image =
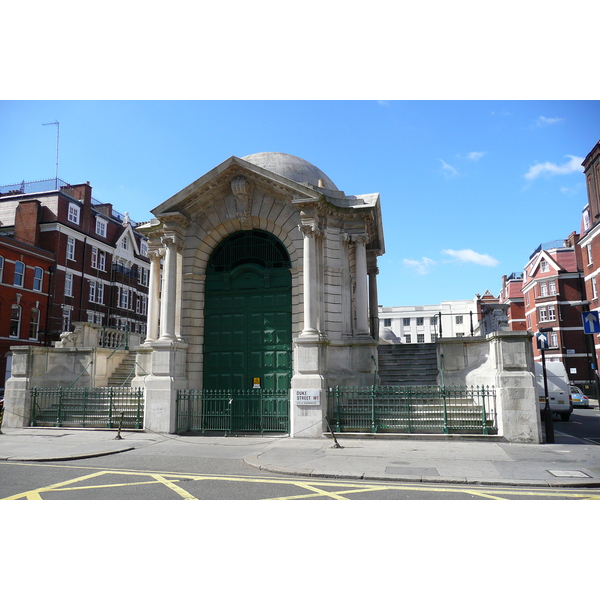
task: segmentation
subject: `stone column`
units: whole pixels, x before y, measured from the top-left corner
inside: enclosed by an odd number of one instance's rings
[[[165,247],[165,255],[163,267],[163,276],[162,299],[160,309],[160,341],[171,341],[176,340],[175,330],[176,316],[177,286],[177,251],[176,242],[173,237],[163,237],[161,240]]]
[[[160,266],[161,254],[160,250],[153,250],[146,253],[151,262],[150,266],[148,298],[147,315],[147,332],[146,343],[153,342],[158,339],[159,312],[160,300]]]
[[[377,277],[379,270],[376,265],[370,265],[368,269],[369,304],[369,311],[371,335],[375,341],[379,339],[379,327],[378,304],[378,300]]]
[[[357,235],[352,237],[355,244],[356,264],[356,291],[355,295],[356,311],[356,331],[357,335],[369,335],[368,312],[367,272],[366,245],[367,235]]]
[[[299,228],[304,237],[303,274],[303,293],[304,315],[304,324],[301,336],[311,336],[318,335],[317,318],[318,313],[317,290],[316,251],[315,229],[314,225],[300,225]]]

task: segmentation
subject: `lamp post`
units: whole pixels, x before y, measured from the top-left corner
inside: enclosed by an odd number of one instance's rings
[[[544,419],[546,438],[546,443],[554,443],[553,415],[549,403],[549,399],[547,377],[545,358],[545,351],[549,346],[548,339],[545,333],[553,331],[553,327],[549,327],[545,328],[539,328],[537,336],[536,334],[538,349],[541,351],[544,387],[545,407],[542,413]]]

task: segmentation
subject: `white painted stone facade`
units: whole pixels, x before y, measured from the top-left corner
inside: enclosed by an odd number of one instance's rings
[[[213,250],[232,233],[245,230],[258,230],[270,233],[283,244],[290,258],[292,287],[292,363],[291,398],[299,390],[320,390],[321,405],[291,404],[291,436],[318,437],[325,429],[326,389],[335,385],[372,385],[377,369],[377,332],[372,328],[377,316],[377,257],[384,253],[383,231],[378,194],[345,196],[324,173],[303,159],[276,153],[264,153],[243,158],[231,157],[152,211],[156,218],[138,229],[149,238],[150,271],[147,340],[138,350],[138,372],[133,384],[146,387],[146,427],[156,431],[173,432],[175,427],[175,397],[178,389],[202,389],[204,374],[203,348],[206,268]],[[162,288],[159,295],[159,260],[163,263]]]

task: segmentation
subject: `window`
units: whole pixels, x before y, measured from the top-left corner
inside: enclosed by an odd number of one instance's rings
[[[24,279],[25,267],[24,263],[20,261],[16,261],[15,263],[14,282],[14,286],[23,287]]]
[[[556,295],[557,293],[556,280],[553,280],[548,283],[549,291],[549,295]]]
[[[71,237],[68,237],[67,240],[66,254],[66,258],[69,260],[75,260],[75,239]]]
[[[95,302],[96,300],[96,292],[97,286],[95,281],[90,281],[89,284],[89,302]]]
[[[425,338],[424,334],[417,334],[417,342],[419,343],[423,343],[425,342]]]
[[[71,310],[68,308],[63,308],[62,321],[62,330],[65,331],[70,331],[71,325]]]
[[[100,282],[97,283],[96,296],[96,303],[100,304],[104,304],[104,283]]]
[[[9,333],[10,337],[19,337],[21,320],[21,306],[17,304],[13,304],[11,310],[10,332]]]
[[[71,203],[69,204],[68,215],[68,221],[69,221],[75,224],[79,224],[80,220],[80,208],[77,204]]]
[[[127,250],[129,246],[128,239],[126,236],[122,239],[121,243],[121,247],[122,249]]]
[[[403,326],[408,327],[410,326],[410,318],[404,318],[403,321]]]
[[[411,342],[411,336],[410,334],[406,334],[405,337],[405,343],[410,344]]]
[[[542,282],[539,284],[540,292],[540,296],[547,296],[548,294],[548,289],[547,282]]]
[[[38,291],[42,291],[43,274],[43,270],[39,267],[35,267],[34,272],[33,286],[33,290]]]
[[[558,333],[556,332],[550,332],[549,343],[549,347],[555,348],[558,347]]]
[[[546,260],[542,260],[540,264],[540,268],[541,272],[548,272],[549,270],[549,265],[547,261]]]
[[[4,259],[1,255],[0,258],[0,283],[2,283],[3,278],[4,260]]]
[[[95,230],[96,234],[102,236],[102,237],[106,237],[107,229],[107,221],[99,217],[96,217],[96,228]]]
[[[141,313],[142,315],[146,315],[147,313],[147,298],[144,296],[142,296],[141,301]]]
[[[461,315],[459,315],[455,317],[455,322],[458,326],[459,325],[463,324],[463,316]]]
[[[417,326],[423,326],[424,324],[424,319],[423,317],[419,317],[415,320],[417,321]]]
[[[588,264],[591,265],[593,264],[592,252],[592,248],[591,244],[589,244],[586,246],[588,259]]]
[[[595,299],[598,297],[597,288],[596,279],[595,277],[591,279],[592,289],[592,298]]]
[[[73,295],[73,274],[69,273],[65,274],[65,288],[64,292],[65,296],[69,296],[72,297]]]
[[[546,307],[540,307],[539,312],[539,320],[542,321],[546,321],[548,320],[548,316],[547,309]]]
[[[392,323],[392,319],[391,318],[387,318],[385,319],[384,320],[384,327],[391,327]]]
[[[30,325],[29,338],[37,340],[38,338],[39,327],[40,315],[40,311],[36,308],[32,308],[31,310]]]
[[[91,267],[98,270],[105,271],[106,256],[105,252],[100,250],[97,248],[93,247],[91,254]]]
[[[437,315],[433,315],[435,316],[431,317],[431,325],[436,326],[438,321],[438,317]]]
[[[147,256],[148,250],[148,246],[147,242],[143,241],[141,241],[140,246],[140,252],[142,255],[143,256]]]
[[[551,321],[556,319],[556,311],[554,306],[549,306],[548,309],[548,320],[552,320]]]

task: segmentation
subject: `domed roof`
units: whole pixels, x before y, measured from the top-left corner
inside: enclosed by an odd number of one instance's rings
[[[328,176],[321,170],[304,159],[284,153],[270,152],[262,152],[242,157],[243,160],[299,183],[309,183],[315,186],[319,187],[319,180],[322,180],[324,189],[334,190],[338,191],[338,189]]]

